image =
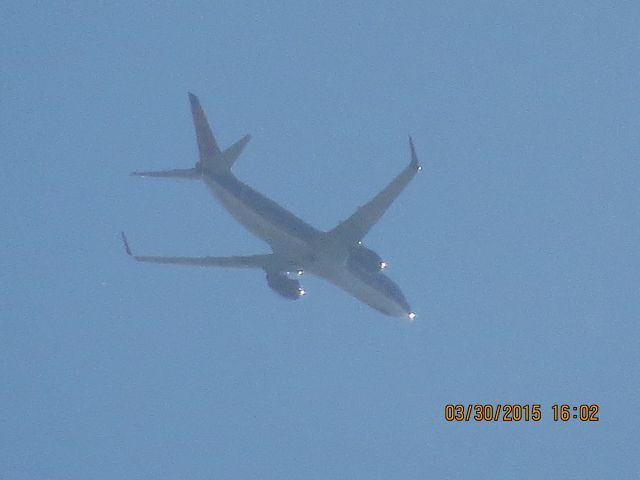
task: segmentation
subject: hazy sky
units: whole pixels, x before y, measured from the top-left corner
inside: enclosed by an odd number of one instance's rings
[[[639,478],[639,282],[640,8],[636,2],[353,2],[221,2],[106,2],[6,2],[0,16],[0,202],[0,479],[425,478]],[[238,177],[319,228],[329,229],[375,193],[409,162],[407,135],[412,134],[424,169],[365,240],[383,256],[419,317],[415,323],[384,317],[319,279],[304,276],[305,299],[288,303],[269,290],[262,273],[135,264],[125,256],[118,233],[125,230],[135,251],[153,255],[222,255],[262,253],[269,247],[242,230],[199,183],[130,178],[130,170],[190,167],[198,159],[186,91],[198,93],[222,147],[250,132],[254,137],[234,169]],[[541,422],[445,422],[445,404],[541,404]],[[553,422],[551,407],[557,403],[600,405],[598,423]]]

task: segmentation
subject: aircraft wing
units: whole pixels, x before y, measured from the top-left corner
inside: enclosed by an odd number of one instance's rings
[[[358,208],[356,212],[333,229],[329,233],[337,236],[350,244],[359,242],[381,218],[385,212],[393,202],[406,187],[411,180],[421,168],[418,163],[416,152],[412,139],[409,136],[411,155],[411,163],[380,192],[366,204]]]
[[[266,271],[295,271],[301,269],[295,265],[285,261],[273,254],[263,254],[244,256],[239,256],[217,257],[211,256],[197,257],[175,256],[144,256],[134,255],[131,250],[124,232],[122,232],[121,237],[127,254],[135,260],[141,262],[192,266],[215,267],[244,268],[251,268],[262,269]]]

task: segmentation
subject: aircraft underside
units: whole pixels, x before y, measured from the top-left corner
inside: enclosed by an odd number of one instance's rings
[[[251,137],[246,136],[224,151],[220,150],[197,98],[189,93],[200,158],[194,168],[132,173],[137,176],[195,179],[202,179],[224,208],[240,223],[272,247],[272,253],[244,256],[222,257],[166,257],[133,255],[123,232],[122,237],[127,253],[137,261],[163,264],[260,269],[265,272],[267,284],[282,297],[294,300],[303,296],[305,292],[295,275],[305,271],[325,279],[371,307],[387,315],[407,317],[411,320],[415,317],[399,287],[382,272],[386,265],[377,253],[363,246],[362,239],[379,219],[420,169],[413,144],[410,138],[411,163],[377,195],[331,231],[323,232],[309,225],[282,207],[237,179],[231,172],[231,168]]]

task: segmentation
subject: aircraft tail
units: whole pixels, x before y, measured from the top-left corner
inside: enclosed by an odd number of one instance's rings
[[[156,171],[131,172],[135,176],[192,179],[199,179],[204,171],[216,174],[228,172],[251,138],[250,135],[246,135],[224,151],[220,150],[198,99],[194,94],[189,93],[189,98],[199,151],[199,159],[194,168],[186,169],[176,169]]]
[[[199,153],[199,161],[196,168],[201,167],[216,173],[221,173],[229,170],[244,148],[250,139],[250,135],[246,135],[230,147],[223,151],[220,150],[198,99],[194,94],[189,93],[189,98],[197,140]]]

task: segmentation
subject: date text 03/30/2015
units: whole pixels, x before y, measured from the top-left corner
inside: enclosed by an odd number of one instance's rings
[[[445,409],[445,420],[449,422],[489,421],[514,422],[536,422],[541,421],[544,415],[541,404],[446,404]],[[598,422],[600,407],[596,404],[553,404],[550,409],[553,421],[567,422],[571,421],[588,422]]]

